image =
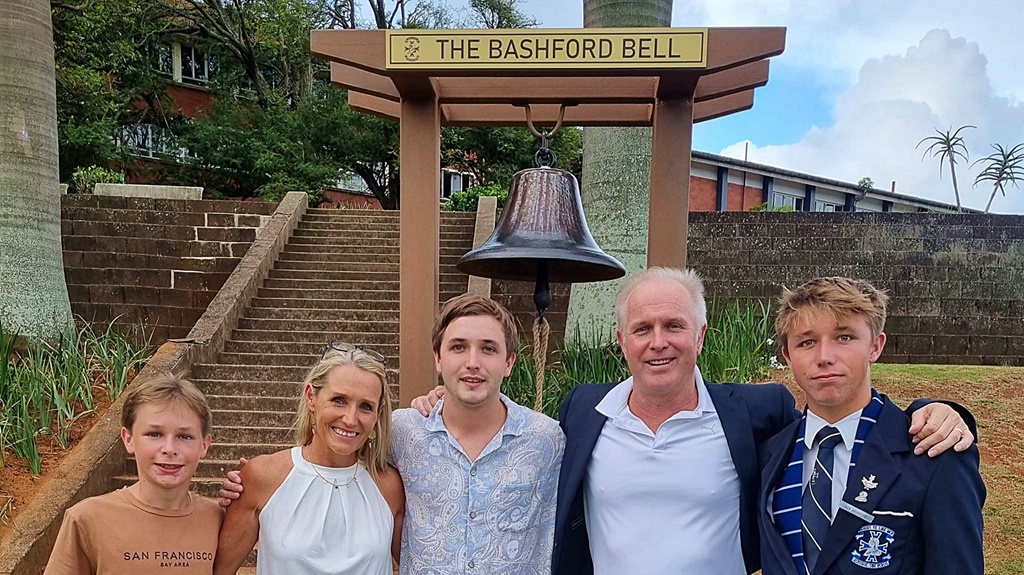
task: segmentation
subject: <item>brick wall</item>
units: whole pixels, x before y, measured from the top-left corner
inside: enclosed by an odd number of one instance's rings
[[[186,336],[254,240],[262,221],[274,211],[275,204],[255,202],[165,200],[85,195],[64,195],[62,199],[62,234],[65,275],[73,313],[90,322],[96,330],[104,329],[114,318],[123,329],[143,322],[154,344]]]
[[[886,331],[889,338],[882,362],[1024,365],[1024,268],[1024,217],[980,214],[784,213],[690,213],[689,264],[705,277],[709,298],[777,298],[783,285],[792,287],[815,276],[842,275],[866,279],[889,292],[891,302]]]

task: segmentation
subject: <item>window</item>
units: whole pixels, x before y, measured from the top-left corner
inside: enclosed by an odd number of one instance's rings
[[[788,208],[794,211],[802,211],[804,198],[800,197],[783,194],[777,192],[772,195],[770,210],[776,210]]]
[[[174,42],[169,44],[159,44],[157,48],[157,61],[156,66],[158,71],[169,76],[176,82],[198,85],[207,83],[213,74],[214,68],[213,62],[207,53],[197,48]]]
[[[124,145],[134,154],[139,156],[153,159],[170,157],[184,158],[194,156],[188,150],[177,145],[171,132],[157,125],[143,123],[130,126],[124,126],[122,130],[122,140]]]
[[[844,205],[825,201],[817,200],[815,203],[815,211],[822,212],[840,212],[844,211]]]

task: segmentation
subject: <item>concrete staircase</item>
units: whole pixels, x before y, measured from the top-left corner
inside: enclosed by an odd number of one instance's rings
[[[197,471],[192,490],[206,496],[215,496],[225,472],[237,468],[237,459],[275,451],[292,446],[290,427],[304,375],[319,357],[328,341],[337,340],[374,348],[386,356],[392,385],[397,383],[399,306],[399,215],[395,211],[309,209],[219,355],[216,363],[195,365],[192,377],[210,401],[214,414],[213,445]],[[475,213],[442,213],[441,233],[440,301],[465,292],[469,278],[454,268],[459,257],[472,248]],[[134,481],[135,463],[129,458],[125,475],[115,479],[115,488]]]

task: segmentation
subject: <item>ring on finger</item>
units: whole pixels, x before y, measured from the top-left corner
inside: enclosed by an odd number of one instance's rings
[[[959,432],[960,436],[959,439],[961,439],[963,438],[965,434],[965,430],[961,428],[958,427],[953,430],[954,431]]]

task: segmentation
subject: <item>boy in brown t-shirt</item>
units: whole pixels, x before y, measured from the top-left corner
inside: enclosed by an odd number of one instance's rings
[[[123,408],[121,437],[128,453],[136,458],[139,480],[134,485],[111,493],[87,499],[67,510],[44,575],[136,575],[142,573],[211,574],[223,512],[216,503],[190,493],[190,483],[199,461],[206,453],[211,443],[211,411],[202,393],[190,381],[168,376],[145,381],[127,392]]]

